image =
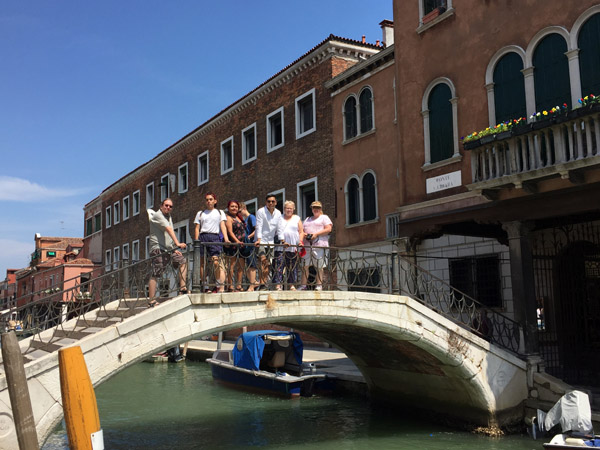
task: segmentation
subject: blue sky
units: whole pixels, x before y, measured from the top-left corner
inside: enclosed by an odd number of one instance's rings
[[[364,35],[371,44],[382,37],[379,22],[392,18],[392,0],[213,1],[104,0],[100,2],[21,0],[4,0],[0,6],[0,52],[3,66],[0,72],[0,145],[2,160],[0,167],[0,199],[6,208],[0,227],[0,279],[4,278],[7,268],[27,267],[34,245],[34,234],[81,237],[83,232],[83,206],[120,177],[151,158],[299,57],[331,34],[358,40]]]

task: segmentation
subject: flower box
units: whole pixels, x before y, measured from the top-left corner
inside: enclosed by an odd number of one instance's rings
[[[476,140],[469,141],[467,142],[463,142],[463,146],[464,150],[471,150],[476,148],[480,146],[481,144],[480,139],[476,139]]]
[[[512,133],[510,130],[506,130],[496,134],[496,140],[501,140],[506,139],[512,137]]]
[[[553,117],[548,117],[543,119],[542,119],[532,123],[532,128],[533,130],[537,130],[551,126],[555,121]]]
[[[496,136],[497,135],[491,134],[490,135],[482,136],[484,137],[480,138],[481,145],[489,143],[495,140]]]
[[[446,7],[441,6],[434,9],[425,15],[424,15],[422,19],[422,23],[425,24],[432,21],[433,20],[444,12],[446,11]]]

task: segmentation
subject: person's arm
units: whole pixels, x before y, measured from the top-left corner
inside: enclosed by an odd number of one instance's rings
[[[280,243],[285,244],[284,235],[285,225],[285,221],[283,218],[283,216],[279,216],[277,223],[276,231],[276,235],[278,238]]]
[[[235,235],[233,231],[233,223],[234,219],[230,217],[228,217],[226,222],[226,226],[227,232],[230,242],[239,243],[241,243],[240,242]]]
[[[256,245],[259,245],[262,238],[263,217],[262,210],[261,208],[258,212],[257,210],[256,218],[256,222],[255,233],[257,239],[256,240]]]
[[[220,228],[221,232],[223,235],[224,242],[229,243],[230,243],[230,239],[229,241],[227,226],[226,227],[227,220],[221,220],[220,223]]]
[[[194,240],[198,240],[199,239],[200,225],[201,224],[195,224],[194,235]]]
[[[303,246],[303,241],[305,237],[305,234],[302,222],[300,219],[298,223],[299,238],[300,242],[299,243],[300,246]]]

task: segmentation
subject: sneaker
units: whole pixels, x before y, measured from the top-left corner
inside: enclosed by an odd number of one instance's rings
[[[298,289],[298,290],[303,291],[307,290],[307,289],[306,285],[301,285]]]
[[[323,286],[319,285],[315,287],[315,290],[318,291],[322,291],[322,287]]]

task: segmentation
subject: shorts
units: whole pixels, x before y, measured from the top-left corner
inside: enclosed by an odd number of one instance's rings
[[[271,261],[273,257],[274,251],[274,246],[272,245],[259,245],[258,252],[259,260],[262,255],[265,255],[268,260]]]
[[[206,247],[209,256],[217,256],[221,254],[223,250],[223,245],[202,245],[200,248],[200,254],[204,256],[204,251]],[[203,243],[219,243],[221,242],[219,234],[215,233],[201,233],[199,236],[199,241]]]
[[[172,263],[172,266],[176,269],[181,265],[186,265],[186,260],[184,256],[180,254],[174,253],[164,253],[159,249],[155,249],[150,252],[150,256],[152,257],[152,278],[156,278],[161,277],[164,272],[166,266],[170,263]]]
[[[306,267],[312,266],[318,269],[322,269],[327,263],[326,253],[327,247],[306,247],[306,254],[302,258]]]

